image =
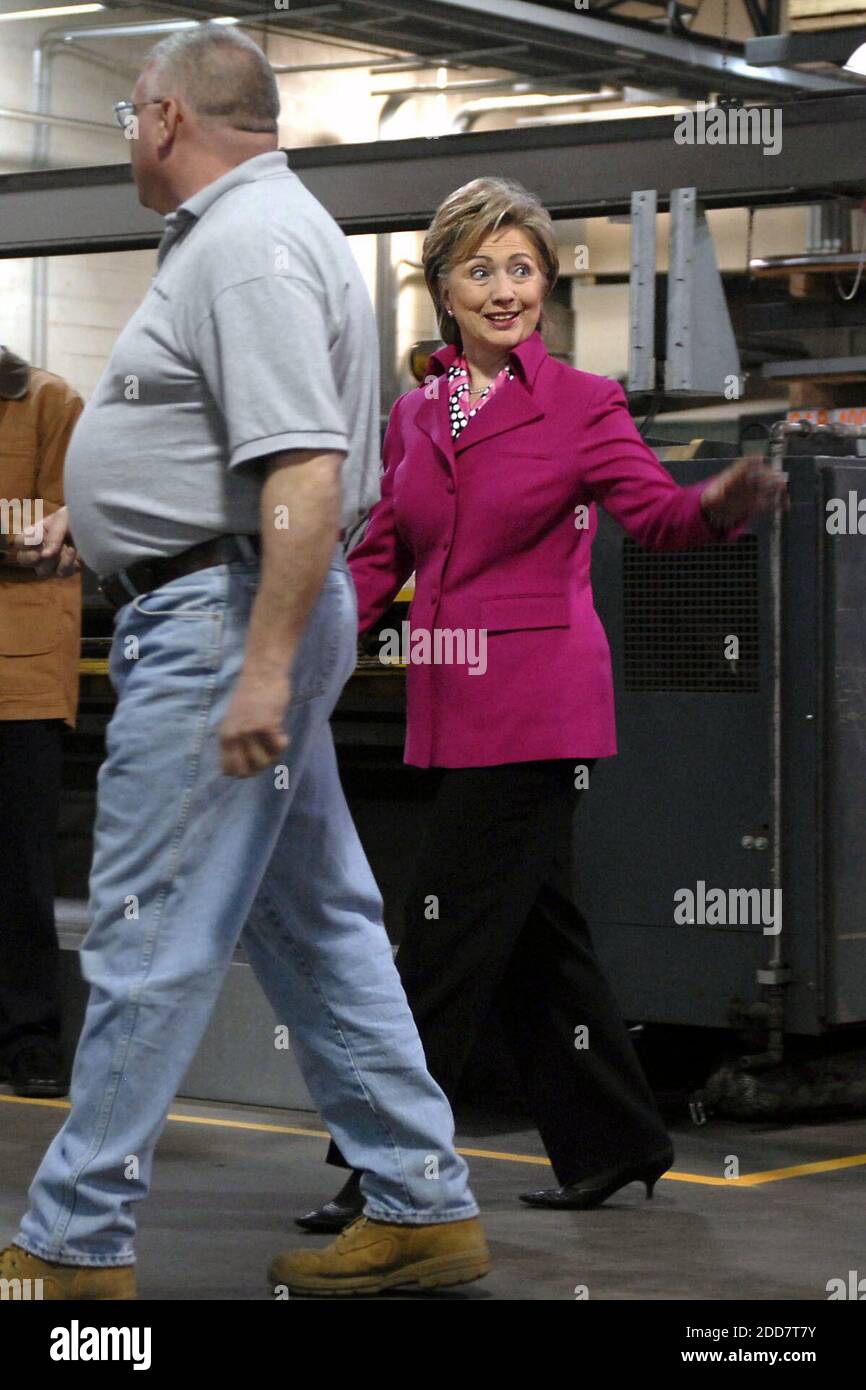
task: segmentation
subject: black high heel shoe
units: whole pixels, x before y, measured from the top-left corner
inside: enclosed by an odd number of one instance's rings
[[[651,1199],[655,1184],[672,1165],[674,1158],[673,1151],[669,1150],[664,1154],[656,1154],[647,1160],[586,1177],[574,1183],[557,1188],[523,1193],[519,1199],[530,1206],[571,1210],[591,1209],[599,1206],[618,1190],[634,1181],[645,1183],[647,1200]]]
[[[365,1200],[360,1188],[360,1173],[353,1171],[346,1183],[334,1199],[301,1217],[295,1219],[295,1224],[308,1232],[338,1234],[349,1224],[362,1214]]]

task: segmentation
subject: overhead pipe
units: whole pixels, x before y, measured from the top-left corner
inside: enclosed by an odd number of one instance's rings
[[[475,57],[486,58],[511,56],[527,53],[526,44],[510,44],[492,49],[488,47],[470,50],[457,50],[439,55],[424,55],[416,54],[397,59],[388,55],[349,61],[338,60],[331,62],[311,64],[272,64],[273,71],[279,75],[315,72],[325,72],[363,68],[367,68],[376,75],[451,65],[470,66],[470,60]]]
[[[109,131],[117,128],[113,124],[72,117],[46,115],[39,112],[0,107],[0,119],[28,123],[96,131]]]
[[[524,109],[533,103],[528,102],[524,103],[509,103],[507,108],[492,102],[489,106],[476,103],[469,103],[459,108],[452,118],[452,127],[456,133],[465,133],[470,131],[478,119],[505,110],[517,110]],[[562,104],[572,104],[578,106],[611,103],[622,99],[622,91],[609,88],[604,88],[597,92],[582,92],[567,94],[557,90],[550,94],[562,98]],[[530,87],[529,92],[539,92],[543,94],[541,86]]]

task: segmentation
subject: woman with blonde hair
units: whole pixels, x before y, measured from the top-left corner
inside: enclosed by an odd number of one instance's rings
[[[445,347],[433,354],[427,382],[396,400],[385,437],[381,498],[349,563],[358,594],[360,633],[370,631],[414,569],[405,762],[436,771],[437,793],[410,891],[397,963],[432,1074],[451,1101],[494,995],[502,1005],[507,1039],[558,1185],[522,1196],[531,1205],[571,1209],[594,1207],[633,1180],[645,1183],[647,1196],[674,1159],[671,1142],[570,889],[572,816],[593,761],[616,753],[612,678],[608,643],[594,608],[590,578],[591,548],[600,504],[643,546],[668,550],[735,538],[745,520],[778,505],[785,482],[758,460],[741,459],[713,478],[681,488],[639,436],[619,385],[550,357],[540,333],[543,303],[558,277],[558,253],[552,222],[538,199],[510,180],[480,177],[452,193],[439,208],[424,241],[423,264]],[[355,1172],[335,1200],[298,1222],[308,1229],[338,1230],[363,1209]],[[462,635],[473,660],[442,660],[436,632]],[[333,1144],[328,1161],[343,1163]]]

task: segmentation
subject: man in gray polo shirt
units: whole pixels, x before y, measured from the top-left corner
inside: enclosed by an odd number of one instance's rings
[[[36,1173],[28,1210],[13,1244],[0,1254],[0,1278],[42,1278],[45,1298],[134,1298],[134,1203],[148,1192],[153,1153],[168,1107],[197,1048],[239,936],[291,1044],[322,1117],[352,1166],[364,1171],[365,1215],[324,1250],[283,1253],[274,1260],[269,1277],[291,1291],[368,1292],[409,1283],[461,1283],[484,1275],[489,1261],[447,1102],[429,1075],[384,932],[381,901],[342,794],[327,717],[355,663],[357,603],[337,535],[372,505],[378,493],[377,354],[372,308],[348,245],[333,220],[300,183],[277,148],[278,95],[262,50],[235,30],[206,25],[158,44],[121,112],[141,201],[167,216],[156,275],[140,308],[123,330],[67,456],[67,498],[73,543],[118,607],[109,668],[118,697],[100,775],[91,894],[92,925],[80,958],[92,990],[72,1076],[71,1112]],[[38,555],[49,565],[59,534]]]
[[[100,575],[113,574],[137,561],[175,554],[222,533],[258,533],[263,456],[298,450],[343,454],[341,525],[348,528],[378,500],[380,467],[376,330],[369,296],[343,233],[289,167],[284,152],[275,149],[246,160],[193,194],[165,218],[166,230],[157,254],[157,272],[145,299],[120,336],[74,440],[67,462],[67,496],[76,542],[86,563]]]

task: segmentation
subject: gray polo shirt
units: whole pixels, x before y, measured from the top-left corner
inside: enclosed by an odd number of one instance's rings
[[[249,159],[199,191],[167,217],[156,273],[143,302],[119,336],[105,370],[73,434],[66,461],[65,488],[73,536],[86,564],[103,576],[145,558],[170,555],[226,532],[258,533],[263,456],[286,450],[313,449],[342,452],[343,526],[349,528],[378,500],[380,464],[377,336],[372,305],[357,264],[338,225],[289,168],[285,154],[277,150]]]

